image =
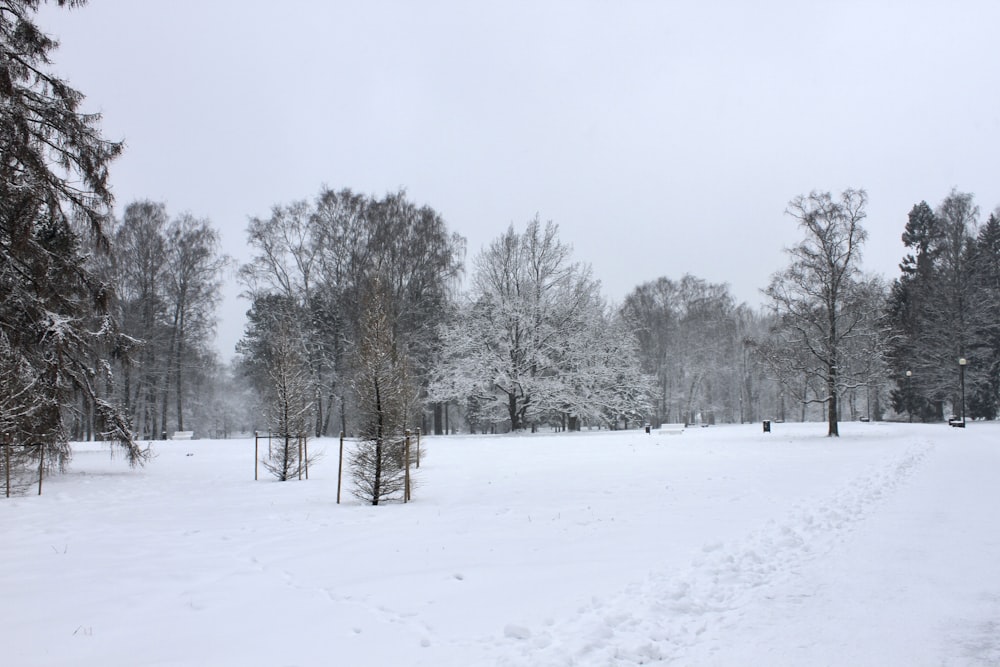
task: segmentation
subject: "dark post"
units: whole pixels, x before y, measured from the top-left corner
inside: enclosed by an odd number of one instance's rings
[[[308,468],[309,459],[308,454],[308,436],[303,435],[304,462],[305,468],[305,479],[308,480],[309,479]]]
[[[909,423],[912,423],[912,397],[912,370],[907,370],[905,374],[906,378],[906,395],[907,397],[906,402],[909,419]]]
[[[44,444],[39,444],[40,459],[39,470],[39,474],[38,495],[40,496],[42,493],[42,483],[44,467]]]
[[[420,469],[421,439],[421,429],[417,427],[416,432],[416,468]]]
[[[298,434],[297,439],[297,444],[299,461],[298,468],[298,478],[300,482],[303,477],[303,468],[304,464],[303,453],[303,438],[301,434]]]
[[[961,395],[961,423],[964,429],[966,421],[965,402],[965,382],[964,378],[967,361],[964,357],[959,358]]]
[[[6,497],[10,498],[10,441],[9,434],[4,434],[3,439],[3,444],[5,455],[6,490]]]
[[[259,450],[259,432],[255,430],[255,478],[254,476],[255,481],[258,480],[258,472]]]
[[[341,430],[340,434],[339,455],[338,472],[337,495],[337,504],[340,504],[341,498],[342,467],[343,457],[343,449],[345,433]]]
[[[409,430],[405,430],[404,449],[405,468],[404,479],[404,504],[410,500],[410,441],[411,435]]]

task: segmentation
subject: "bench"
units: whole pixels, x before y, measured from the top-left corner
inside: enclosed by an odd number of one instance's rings
[[[191,440],[193,436],[194,432],[192,431],[175,431],[170,439],[175,440]]]
[[[686,425],[682,423],[667,423],[665,424],[661,424],[657,430],[657,434],[665,434],[670,435],[683,434]]]

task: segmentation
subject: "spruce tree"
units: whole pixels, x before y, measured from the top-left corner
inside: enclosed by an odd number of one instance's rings
[[[109,312],[113,291],[88,268],[87,255],[93,250],[105,253],[109,247],[105,229],[113,199],[108,184],[108,165],[122,151],[123,143],[104,140],[99,129],[100,116],[81,112],[83,95],[47,71],[56,42],[34,23],[39,0],[0,0],[0,292],[4,295],[0,310],[0,428],[16,443],[44,443],[52,455],[46,458],[62,463],[68,458],[68,412],[80,394],[94,409],[100,437],[122,444],[132,464],[143,462],[146,454],[135,445],[126,416],[106,398],[112,381],[110,365],[100,359],[125,352],[125,341],[116,335],[116,325]],[[84,5],[83,0],[56,0],[61,7]]]

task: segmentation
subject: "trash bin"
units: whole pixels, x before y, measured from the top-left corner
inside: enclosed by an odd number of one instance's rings
[[[650,434],[651,432],[651,426],[649,423],[645,423],[644,428],[646,434]]]
[[[766,433],[770,433],[771,431],[771,421],[769,420],[763,420],[763,432]]]

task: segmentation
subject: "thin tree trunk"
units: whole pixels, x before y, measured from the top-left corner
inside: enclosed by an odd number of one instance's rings
[[[181,431],[185,430],[184,426],[183,409],[183,388],[182,363],[184,344],[184,313],[181,309],[179,320],[179,324],[176,336],[174,370],[175,368],[176,398],[177,422],[177,430]]]
[[[382,410],[380,391],[377,378],[374,385],[375,393],[375,406],[377,418],[376,429],[375,468],[374,472],[372,505],[378,505],[381,491],[381,482],[383,447],[384,421]]]

